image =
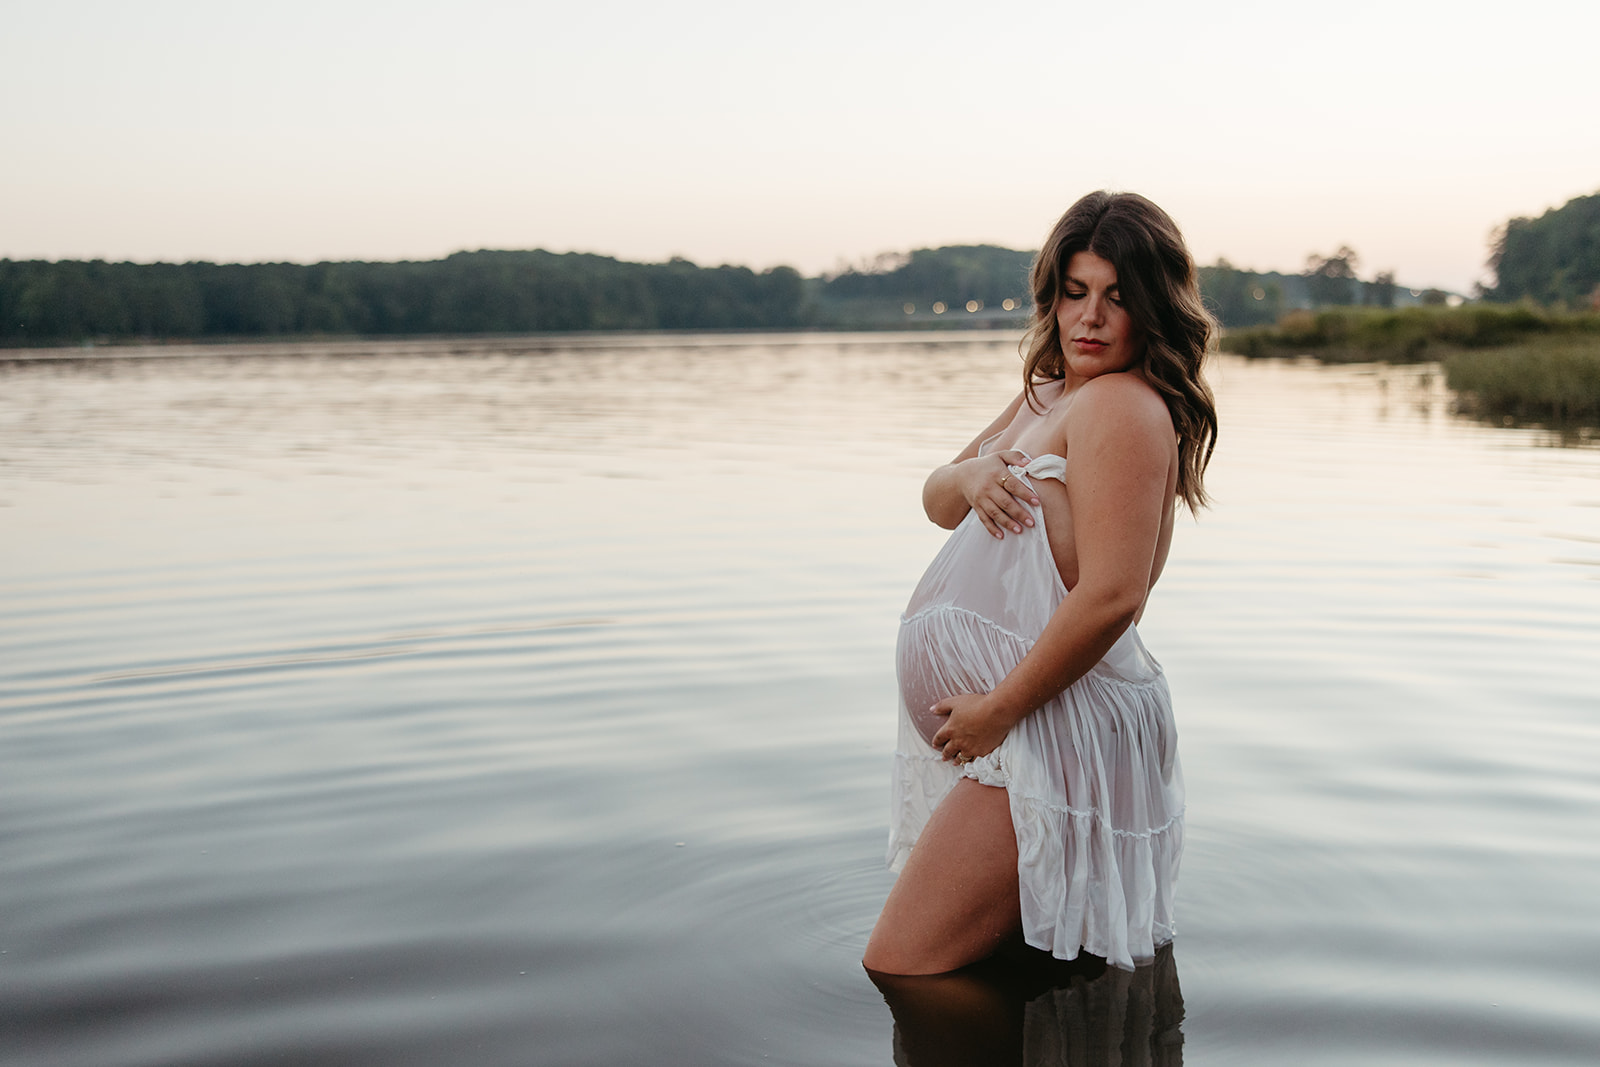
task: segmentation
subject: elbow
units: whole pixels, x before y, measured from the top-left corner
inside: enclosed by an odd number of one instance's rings
[[[1072,597],[1078,600],[1082,608],[1093,614],[1098,629],[1114,639],[1121,636],[1136,620],[1145,598],[1145,590],[1129,585],[1084,588],[1087,583],[1080,582],[1072,591]]]
[[[1106,622],[1106,633],[1114,640],[1121,637],[1134,623],[1138,616],[1140,603],[1136,601],[1128,604],[1120,603],[1107,613]]]
[[[933,488],[931,484],[925,488],[922,501],[925,513],[929,520],[943,529],[952,530],[958,526],[970,509],[966,502],[958,497],[952,500],[949,494],[939,493]]]

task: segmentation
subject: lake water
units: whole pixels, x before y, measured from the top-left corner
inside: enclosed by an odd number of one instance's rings
[[[360,1064],[860,1064],[974,1062],[962,1040],[1027,1064],[1595,1064],[1600,1044],[1600,450],[1456,418],[1436,370],[1220,359],[1213,374],[1223,423],[1208,513],[1184,522],[1140,631],[1171,677],[1190,797],[1176,949],[1157,972],[984,977],[1004,1026],[962,1037],[934,999],[889,1007],[857,962],[891,878],[883,868],[898,612],[944,535],[920,516],[920,483],[1000,409],[1020,383],[1013,334],[594,338],[218,347],[0,363],[0,1058],[9,1065]]]

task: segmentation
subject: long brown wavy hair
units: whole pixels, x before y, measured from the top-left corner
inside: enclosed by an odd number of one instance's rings
[[[1068,263],[1074,254],[1087,250],[1115,266],[1121,301],[1144,340],[1141,362],[1135,365],[1165,400],[1179,440],[1179,468],[1176,491],[1192,512],[1207,503],[1202,478],[1215,447],[1218,423],[1212,394],[1202,375],[1202,366],[1217,334],[1216,322],[1203,306],[1195,267],[1178,227],[1160,207],[1138,194],[1097,191],[1080,198],[1058,221],[1032,264],[1029,278],[1034,312],[1023,342],[1025,390],[1029,404],[1038,410],[1035,385],[1065,377],[1065,361],[1055,312],[1061,296]]]

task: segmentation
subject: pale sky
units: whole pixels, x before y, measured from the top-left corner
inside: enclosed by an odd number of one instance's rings
[[[1146,193],[1176,217],[1200,262],[1297,271],[1309,252],[1354,246],[1364,275],[1393,269],[1403,284],[1464,290],[1482,276],[1492,227],[1600,190],[1600,84],[1594,75],[1600,8],[1593,0],[1176,3],[1099,0],[1094,3],[697,0],[457,3],[0,0],[0,257],[227,261],[434,258],[462,249],[544,247],[655,261],[682,254],[700,263],[791,264],[810,274],[887,251],[980,241],[1033,249],[1066,205],[1101,186]]]

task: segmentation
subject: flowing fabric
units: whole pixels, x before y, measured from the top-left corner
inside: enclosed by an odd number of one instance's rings
[[[997,541],[970,512],[929,566],[902,617],[897,652],[901,718],[893,779],[889,865],[900,870],[934,808],[962,776],[1007,790],[1016,837],[1023,934],[1028,944],[1066,960],[1085,950],[1127,970],[1148,959],[1174,936],[1173,893],[1182,849],[1184,793],[1169,692],[1163,672],[1131,625],[1097,665],[1056,698],[1018,723],[995,751],[961,767],[945,761],[929,743],[943,721],[926,710],[938,700],[959,693],[988,693],[1021,661],[1067,594],[1050,550],[1042,508],[1033,508],[1035,527]],[[1065,460],[1045,454],[1009,471],[1032,487],[1031,477],[1064,480]]]

